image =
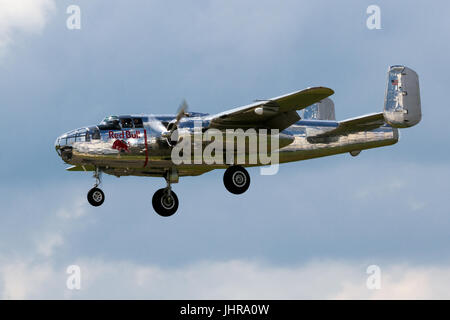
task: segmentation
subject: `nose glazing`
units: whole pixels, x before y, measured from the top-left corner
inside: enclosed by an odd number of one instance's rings
[[[55,149],[59,156],[61,156],[62,141],[64,136],[64,135],[57,137],[55,141]]]
[[[81,136],[85,135],[86,131],[86,129],[82,128],[83,129],[78,129],[67,132],[57,138],[55,142],[55,149],[58,154],[63,160],[67,162],[68,161],[72,158],[72,144],[78,140],[76,139],[81,140]]]

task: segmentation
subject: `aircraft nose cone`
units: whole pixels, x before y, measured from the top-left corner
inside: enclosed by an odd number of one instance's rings
[[[59,156],[61,156],[61,151],[60,153],[61,145],[61,137],[63,136],[60,136],[56,138],[55,143],[55,149]]]
[[[66,162],[70,161],[72,157],[72,146],[68,145],[67,138],[67,134],[64,134],[56,138],[55,143],[55,149],[58,155]]]

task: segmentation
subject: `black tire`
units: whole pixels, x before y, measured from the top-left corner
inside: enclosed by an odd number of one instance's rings
[[[154,209],[159,215],[163,217],[167,217],[171,216],[176,213],[177,209],[178,209],[179,203],[177,195],[172,191],[170,191],[170,198],[168,195],[168,191],[164,188],[156,191],[152,198],[152,204]]]
[[[94,187],[88,192],[87,197],[88,201],[92,206],[97,207],[103,204],[104,200],[105,200],[105,196],[102,190],[98,188]]]
[[[225,171],[223,179],[226,189],[230,192],[234,194],[241,194],[245,192],[249,188],[250,184],[250,176],[245,168],[241,166],[231,166]]]

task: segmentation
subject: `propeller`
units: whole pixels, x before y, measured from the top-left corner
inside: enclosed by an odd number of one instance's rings
[[[177,134],[173,134],[175,130],[177,130],[179,122],[181,121],[181,119],[187,116],[188,105],[186,101],[187,100],[183,100],[178,109],[175,119],[170,122],[166,128],[163,123],[155,118],[151,119],[148,124],[154,131],[159,132],[161,137],[166,139],[169,146],[175,145],[171,142],[175,142],[179,139]]]

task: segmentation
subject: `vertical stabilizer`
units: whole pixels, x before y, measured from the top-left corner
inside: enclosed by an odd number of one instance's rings
[[[329,98],[325,98],[319,102],[312,105],[302,110],[301,118],[309,120],[336,120],[335,113],[335,109],[333,101]]]
[[[386,122],[392,126],[398,128],[404,128],[413,126],[419,123],[421,119],[421,107],[419,83],[418,76],[416,72],[409,68],[404,66],[397,65],[389,67],[388,74],[387,85],[386,89],[384,107],[384,117]]]

